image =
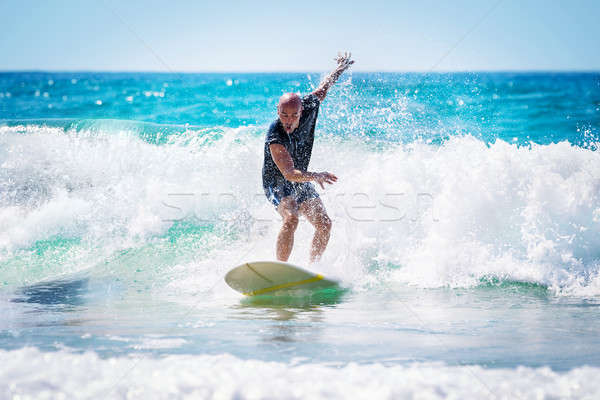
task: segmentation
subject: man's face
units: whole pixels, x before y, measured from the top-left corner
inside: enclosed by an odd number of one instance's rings
[[[287,105],[281,106],[281,104],[278,108],[278,115],[281,122],[286,133],[290,134],[292,132],[298,127],[302,109],[302,105]]]

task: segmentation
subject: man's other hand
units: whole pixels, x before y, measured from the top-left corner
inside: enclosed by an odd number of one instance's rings
[[[322,172],[315,174],[314,180],[324,189],[324,183],[332,184],[337,181],[337,177],[333,174],[328,172]]]

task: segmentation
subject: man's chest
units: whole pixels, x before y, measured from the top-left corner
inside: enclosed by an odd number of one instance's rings
[[[314,134],[314,127],[315,123],[314,114],[312,113],[305,118],[302,118],[297,129],[293,132],[289,134],[284,132],[284,136],[285,135],[292,151],[296,152],[299,149],[304,149],[308,146],[312,145]]]
[[[292,157],[296,158],[298,156],[304,155],[306,151],[312,148],[313,139],[313,135],[312,131],[308,130],[302,130],[298,129],[290,134],[284,133],[283,138],[284,145]]]

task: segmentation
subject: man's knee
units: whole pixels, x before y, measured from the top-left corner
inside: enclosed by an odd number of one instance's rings
[[[330,218],[326,215],[319,217],[316,228],[320,231],[325,233],[329,233],[331,229],[332,226],[332,222]]]
[[[298,225],[299,219],[298,215],[297,214],[289,213],[283,219],[283,227],[286,229],[295,231]]]

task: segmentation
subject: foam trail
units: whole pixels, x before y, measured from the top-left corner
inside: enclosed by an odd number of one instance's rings
[[[253,360],[243,360],[229,355],[207,356],[175,355],[157,359],[149,358],[136,359],[122,358],[101,359],[94,353],[75,354],[65,351],[43,353],[31,347],[13,351],[0,350],[2,393],[4,397],[67,398],[130,397],[232,399],[279,398],[300,398],[323,399],[351,398],[366,399],[377,398],[386,399],[420,397],[439,399],[449,398],[476,399],[493,397],[530,399],[547,398],[598,398],[600,390],[595,382],[599,372],[599,368],[581,367],[561,374],[547,368],[487,369],[477,366],[453,367],[438,363],[387,367],[379,363],[362,365],[353,363],[342,366],[330,366],[322,364],[303,364],[299,365]],[[95,376],[91,383],[89,376]],[[269,383],[265,385],[265,376]]]

